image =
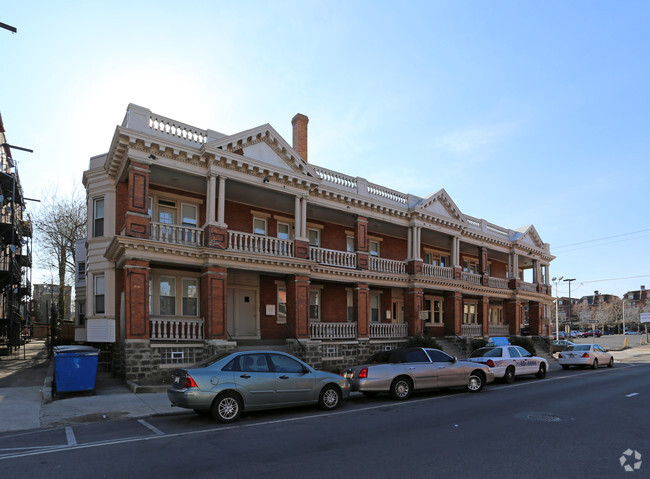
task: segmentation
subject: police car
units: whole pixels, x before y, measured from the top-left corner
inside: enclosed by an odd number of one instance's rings
[[[546,359],[534,356],[522,347],[504,343],[503,341],[491,341],[486,347],[480,348],[472,352],[470,356],[466,361],[481,363],[490,367],[494,374],[495,378],[503,378],[506,383],[510,383],[514,382],[516,376],[529,375],[534,375],[540,379],[545,378],[548,368],[548,363]]]

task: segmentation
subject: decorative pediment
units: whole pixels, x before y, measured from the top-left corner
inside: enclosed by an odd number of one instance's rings
[[[543,248],[544,244],[536,230],[533,225],[529,225],[524,227],[518,228],[514,233],[510,239],[519,243],[523,245],[528,245],[537,248]]]
[[[301,158],[297,153],[277,132],[271,125],[267,124],[255,128],[220,138],[205,145],[204,149],[218,155],[219,149],[240,154],[257,162],[266,165],[275,170],[283,170],[301,174],[313,178],[318,178],[310,165]]]
[[[424,199],[418,204],[416,206],[416,210],[425,214],[431,214],[440,217],[462,222],[466,221],[462,213],[444,189],[442,189],[437,192]]]

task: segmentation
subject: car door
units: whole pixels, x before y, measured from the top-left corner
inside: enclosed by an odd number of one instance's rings
[[[315,395],[314,389],[318,380],[311,371],[307,369],[299,362],[292,358],[285,355],[274,353],[269,353],[268,356],[274,371],[276,392],[276,404],[280,405],[303,404],[313,402]]]
[[[455,386],[466,385],[469,379],[469,375],[465,371],[465,367],[458,365],[454,358],[441,351],[433,349],[427,349],[426,351],[430,358],[433,364],[433,368],[435,369],[437,378],[437,387],[451,387]]]
[[[412,377],[414,381],[414,389],[421,389],[434,388],[438,386],[438,373],[437,368],[429,359],[429,358],[422,348],[416,348],[405,351],[404,356],[404,363],[400,365],[408,375]]]
[[[516,348],[522,357],[522,374],[527,373],[536,373],[539,369],[539,360],[533,359],[531,353],[522,347],[516,345]]]
[[[245,353],[235,358],[232,368],[235,382],[244,399],[244,403],[246,407],[259,407],[271,405],[275,404],[275,373],[270,370],[265,353],[255,352],[253,353]]]
[[[507,350],[511,359],[511,364],[515,365],[515,375],[525,374],[525,364],[524,360],[519,352],[516,347],[510,345]]]

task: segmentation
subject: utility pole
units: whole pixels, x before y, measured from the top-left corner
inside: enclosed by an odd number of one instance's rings
[[[571,290],[571,282],[577,280],[574,278],[568,278],[563,280],[564,282],[568,282],[569,286],[569,315],[568,320],[569,318],[569,323],[571,326],[572,310]]]

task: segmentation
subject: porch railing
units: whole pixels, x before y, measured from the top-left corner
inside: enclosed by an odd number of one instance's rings
[[[340,322],[332,323],[312,322],[310,325],[310,335],[311,339],[355,339],[357,336],[357,323]]]
[[[453,268],[434,265],[424,263],[423,266],[423,275],[430,277],[442,279],[453,279]]]
[[[461,335],[469,337],[479,337],[483,335],[482,326],[481,324],[461,324]]]
[[[150,239],[163,242],[182,245],[198,246],[202,246],[202,236],[203,232],[200,228],[151,222],[150,227]]]
[[[481,283],[482,275],[465,272],[463,272],[461,276],[462,280],[475,285],[480,285]]]
[[[202,319],[193,319],[159,318],[150,318],[151,334],[151,339],[166,341],[179,340],[200,340],[204,339],[204,324]]]
[[[314,247],[310,247],[310,259],[321,264],[351,268],[356,268],[356,254],[344,251],[340,251]]]
[[[509,336],[510,332],[509,325],[491,325],[493,324],[489,325],[489,335],[492,336]]]
[[[407,336],[408,328],[407,323],[385,323],[371,322],[369,325],[369,338],[404,338]]]
[[[401,261],[392,260],[383,258],[379,258],[371,256],[369,260],[369,269],[376,272],[392,274],[406,274],[406,266],[405,262]]]
[[[537,292],[537,284],[524,282],[522,281],[520,284],[520,286],[523,291],[532,292]]]
[[[489,280],[489,286],[494,288],[505,289],[509,289],[509,281],[510,280],[501,278],[489,277],[488,282]]]
[[[294,245],[293,241],[272,237],[234,231],[228,231],[228,249],[235,251],[289,257],[293,257],[294,253]]]

